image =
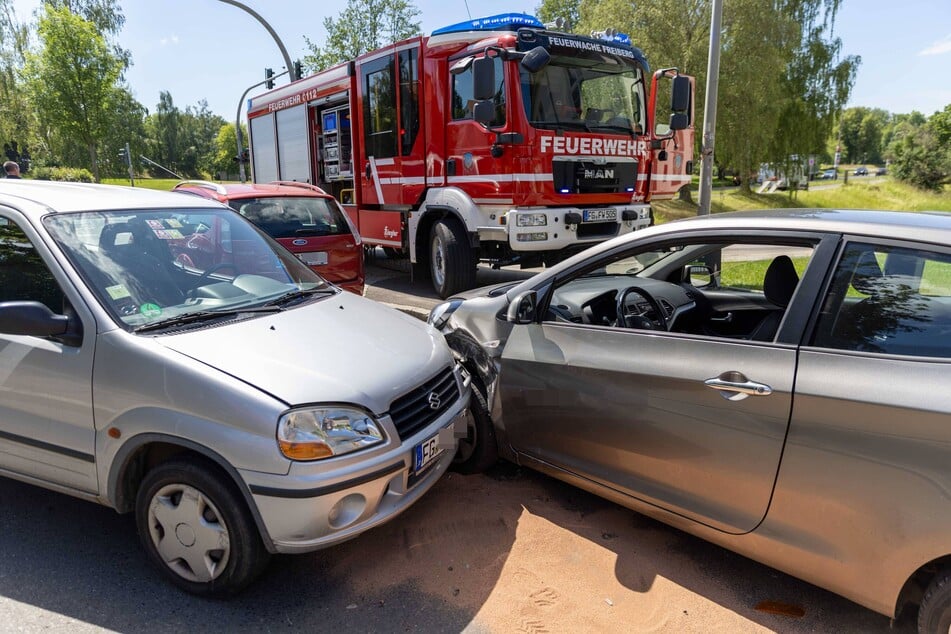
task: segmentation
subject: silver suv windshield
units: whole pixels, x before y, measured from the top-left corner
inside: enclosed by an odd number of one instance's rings
[[[645,128],[646,106],[644,76],[639,66],[607,57],[600,61],[587,57],[553,56],[549,64],[542,70],[533,74],[521,68],[520,73],[523,102],[529,122],[535,127],[619,133],[633,135],[642,133]]]
[[[240,314],[252,316],[254,310],[281,310],[284,298],[295,301],[318,294],[337,292],[318,275],[241,216],[226,208],[189,210],[171,209],[89,212],[48,215],[43,223],[102,305],[118,322],[130,330],[155,329],[149,326],[178,325]]]

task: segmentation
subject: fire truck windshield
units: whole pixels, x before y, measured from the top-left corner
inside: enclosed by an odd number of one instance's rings
[[[642,134],[645,128],[646,104],[643,71],[637,66],[622,62],[607,63],[583,57],[553,56],[549,64],[542,71],[533,74],[521,69],[520,76],[523,103],[529,123],[538,128],[575,130],[593,132],[635,135]]]

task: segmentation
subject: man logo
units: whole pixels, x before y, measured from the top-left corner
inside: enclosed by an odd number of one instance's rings
[[[614,169],[584,169],[584,179],[614,179]]]
[[[439,396],[436,392],[431,392],[428,398],[429,405],[432,410],[438,410],[441,404],[441,400]]]

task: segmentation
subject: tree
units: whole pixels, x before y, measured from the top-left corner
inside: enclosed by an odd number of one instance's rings
[[[951,146],[948,142],[950,130],[947,125],[951,116],[951,104],[942,111],[937,112],[930,118],[922,123],[923,116],[915,111],[910,115],[898,115],[899,120],[892,133],[892,140],[887,149],[887,155],[891,162],[891,173],[898,179],[929,191],[941,191],[943,185],[951,176]]]
[[[420,22],[414,20],[421,12],[410,0],[349,0],[337,20],[331,17],[324,18],[324,27],[327,32],[326,44],[321,48],[305,36],[305,42],[311,52],[303,58],[303,66],[311,73],[320,71],[390,43],[420,34]]]
[[[28,145],[33,145],[35,118],[22,87],[18,71],[23,67],[29,35],[29,29],[17,21],[10,0],[0,0],[0,140],[8,144],[17,143],[21,150]],[[21,170],[29,166],[21,164]]]
[[[215,159],[211,166],[210,172],[214,177],[218,178],[220,174],[228,175],[238,173],[237,152],[237,141],[235,131],[235,125],[232,123],[224,123],[219,129],[215,142]],[[246,126],[242,125],[242,139],[248,139]]]
[[[96,29],[105,37],[118,35],[125,23],[125,17],[115,0],[44,0],[46,6],[61,9],[65,9],[74,14],[82,17],[95,25]],[[131,62],[131,55],[129,51],[120,47],[117,43],[112,43],[113,52],[122,62],[122,72],[126,70]]]
[[[119,82],[124,65],[124,61],[111,50],[103,36],[92,22],[70,12],[69,8],[46,5],[42,10],[38,25],[39,51],[26,56],[24,74],[33,106],[41,122],[81,144],[88,154],[88,164],[97,183],[100,179],[98,151],[100,144],[113,126],[113,104],[120,96]]]

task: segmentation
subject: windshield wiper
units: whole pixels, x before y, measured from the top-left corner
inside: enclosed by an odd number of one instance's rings
[[[302,289],[291,291],[265,303],[262,307],[271,307],[282,306],[301,299],[320,294],[332,295],[338,292],[333,288],[328,286],[309,289]]]
[[[136,327],[131,331],[137,333],[158,330],[178,326],[214,320],[246,313],[272,313],[281,311],[280,307],[264,305],[264,306],[208,311],[200,311],[183,314]]]

